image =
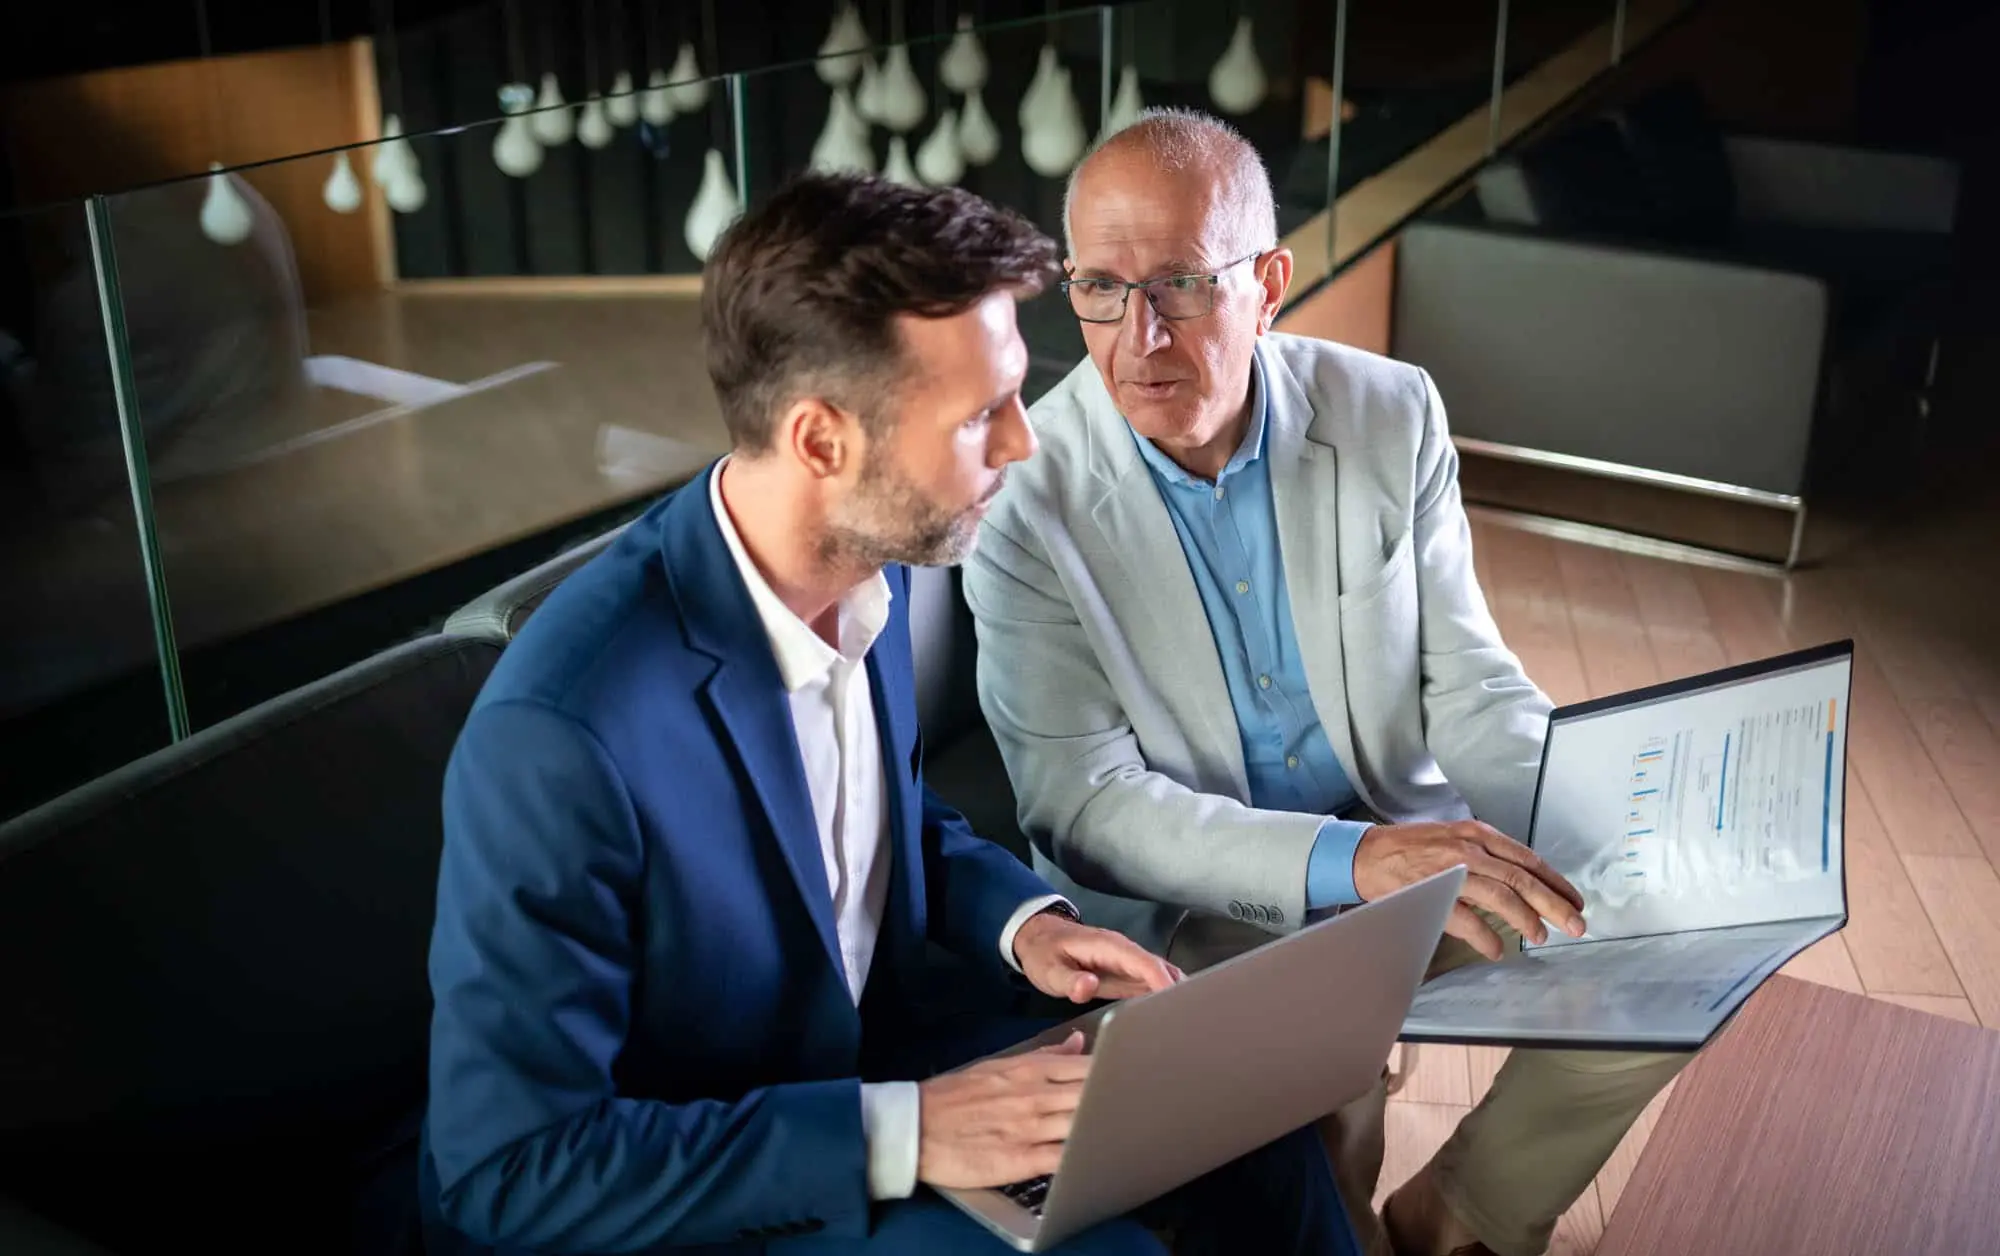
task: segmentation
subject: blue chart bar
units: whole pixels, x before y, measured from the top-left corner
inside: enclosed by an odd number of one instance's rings
[[[1716,831],[1721,832],[1724,826],[1728,759],[1731,735],[1726,733],[1717,797]]]
[[[1830,730],[1826,738],[1826,764],[1823,785],[1822,838],[1822,871],[1828,871],[1830,867],[1830,801],[1831,785],[1834,768],[1834,735]]]

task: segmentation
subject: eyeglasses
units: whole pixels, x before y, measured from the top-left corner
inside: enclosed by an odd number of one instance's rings
[[[1066,278],[1060,284],[1076,316],[1085,323],[1116,324],[1124,319],[1131,290],[1142,290],[1155,313],[1164,320],[1181,321],[1203,317],[1211,312],[1220,274],[1263,255],[1266,250],[1261,249],[1205,273],[1176,274],[1141,282],[1129,282],[1106,277]]]

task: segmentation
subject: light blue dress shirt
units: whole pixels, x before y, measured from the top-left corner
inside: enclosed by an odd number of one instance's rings
[[[1319,720],[1310,695],[1285,582],[1265,442],[1269,401],[1260,358],[1253,357],[1251,424],[1238,450],[1213,482],[1189,474],[1148,441],[1132,434],[1175,527],[1205,610],[1224,674],[1241,739],[1253,807],[1331,816],[1358,797]],[[1359,902],[1352,875],[1355,852],[1369,824],[1330,818],[1323,823],[1308,862],[1306,899],[1309,910]]]

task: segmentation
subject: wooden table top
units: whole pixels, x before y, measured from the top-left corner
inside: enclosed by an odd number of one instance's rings
[[[1819,1256],[1874,1254],[1963,1256],[2000,1251],[2000,1032],[1781,976],[1768,983],[1682,1076],[1598,1247],[1598,1256],[1685,1256],[1695,1253]]]

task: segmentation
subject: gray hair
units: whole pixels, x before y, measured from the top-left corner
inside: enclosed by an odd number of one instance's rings
[[[1140,148],[1160,167],[1174,172],[1202,164],[1218,171],[1222,185],[1218,190],[1229,234],[1219,245],[1226,256],[1274,246],[1279,242],[1275,198],[1267,167],[1255,147],[1233,126],[1201,111],[1179,107],[1146,108],[1132,124],[1095,142],[1069,174],[1062,207],[1065,252],[1074,257],[1071,214],[1081,176],[1092,159],[1108,149]]]

